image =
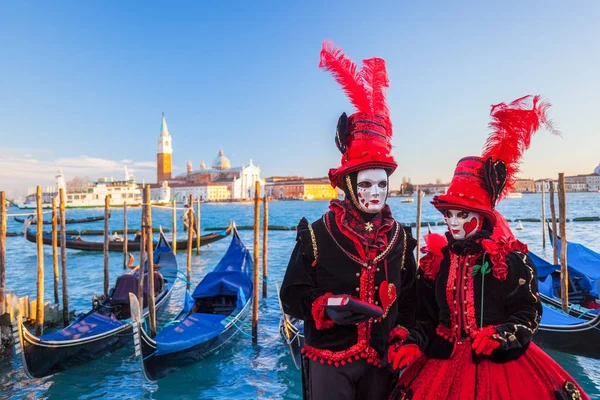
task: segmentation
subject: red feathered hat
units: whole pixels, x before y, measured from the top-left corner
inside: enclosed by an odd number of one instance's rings
[[[325,41],[321,50],[319,67],[331,72],[336,80],[342,87],[357,111],[348,117],[344,112],[339,119],[335,140],[337,147],[342,153],[341,166],[329,171],[329,178],[333,187],[344,187],[344,177],[352,172],[372,168],[384,168],[390,175],[396,169],[397,164],[391,153],[392,126],[384,92],[389,86],[389,81],[384,60],[380,58],[372,58],[364,60],[362,69],[358,71],[355,63],[344,54],[341,49],[335,48],[332,42]]]
[[[448,209],[464,209],[481,213],[496,225],[497,218],[494,212],[497,202],[513,189],[516,176],[519,170],[519,162],[524,151],[529,148],[532,135],[544,124],[551,132],[558,134],[545,114],[550,104],[541,100],[540,96],[529,96],[517,99],[509,104],[502,103],[492,106],[491,113],[492,121],[488,126],[493,130],[486,142],[484,151],[481,157],[473,156],[462,158],[457,164],[453,178],[446,194],[433,197],[432,204],[441,212]]]

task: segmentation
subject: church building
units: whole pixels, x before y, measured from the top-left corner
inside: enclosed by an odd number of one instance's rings
[[[163,112],[160,135],[158,140],[157,159],[157,185],[153,185],[155,189],[153,193],[159,194],[159,190],[170,189],[170,198],[176,196],[177,202],[182,202],[191,195],[204,201],[235,201],[252,199],[254,195],[255,182],[259,180],[264,187],[264,180],[260,178],[261,169],[250,160],[248,165],[243,165],[239,167],[233,167],[221,148],[209,169],[203,161],[199,164],[199,169],[194,169],[191,159],[187,164],[186,172],[175,176],[172,173],[172,140],[167,125],[165,117]]]

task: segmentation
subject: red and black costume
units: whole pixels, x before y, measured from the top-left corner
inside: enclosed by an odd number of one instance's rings
[[[357,172],[366,169],[385,169],[388,175],[395,170],[397,165],[391,153],[392,129],[384,93],[388,83],[384,60],[376,58],[365,60],[363,69],[358,72],[354,63],[338,50],[325,42],[321,55],[321,67],[331,71],[344,88],[358,111],[347,118],[345,113],[339,118],[335,141],[342,154],[341,166],[328,172],[332,186],[342,188],[346,195],[343,201],[333,200],[327,213],[310,225],[304,217],[297,227],[297,242],[288,265],[280,293],[284,309],[291,316],[304,320],[305,346],[302,353],[308,360],[308,391],[311,399],[386,399],[394,382],[394,375],[381,364],[391,342],[403,340],[414,322],[414,311],[416,307],[416,267],[413,251],[417,244],[410,231],[394,220],[387,204],[377,214],[361,212],[356,199]],[[384,316],[341,325],[328,316],[324,306],[332,295],[347,295],[354,299],[383,309]]]
[[[521,154],[529,145],[532,134],[543,124],[549,124],[545,114],[548,105],[536,97],[527,96],[507,105],[503,103],[492,107],[492,131],[482,157],[465,157],[458,162],[452,181],[446,194],[434,197],[432,204],[439,210],[468,210],[482,214],[485,220],[481,231],[466,239],[456,240],[447,232],[446,237],[434,234],[426,235],[426,255],[422,258],[418,272],[418,301],[417,324],[402,345],[424,353],[402,373],[398,385],[392,393],[391,399],[477,399],[485,400],[526,399],[588,399],[585,393],[561,367],[531,341],[540,321],[542,309],[538,296],[536,268],[527,254],[527,247],[513,237],[504,219],[495,209],[496,202],[511,188]]]

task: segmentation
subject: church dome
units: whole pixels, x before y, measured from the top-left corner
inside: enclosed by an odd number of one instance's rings
[[[206,169],[206,165],[204,161],[202,161],[200,165],[200,169]]]
[[[594,174],[600,175],[600,163],[594,170]]]
[[[220,170],[227,169],[229,169],[231,166],[229,159],[225,157],[222,149],[220,149],[219,154],[214,160],[212,164],[212,168]]]

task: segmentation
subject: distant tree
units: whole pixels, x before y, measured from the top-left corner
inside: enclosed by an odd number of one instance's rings
[[[91,182],[90,178],[86,176],[84,177],[80,177],[76,176],[66,183],[68,192],[79,192],[84,191]]]
[[[406,194],[412,195],[414,193],[415,189],[413,184],[408,181],[406,185],[404,191],[405,195]]]

